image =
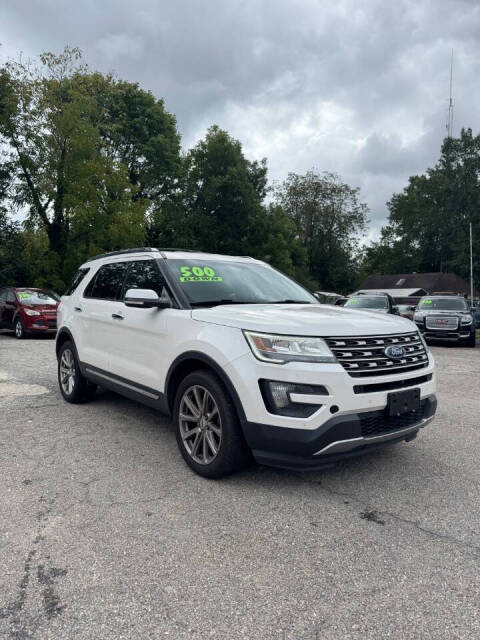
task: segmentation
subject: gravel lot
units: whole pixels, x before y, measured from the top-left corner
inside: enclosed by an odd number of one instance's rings
[[[18,340],[3,332],[0,338],[0,638],[84,639],[194,638],[308,640],[339,638],[480,638],[480,349],[436,347],[439,408],[436,419],[417,439],[316,473],[297,473],[258,467],[221,481],[206,481],[192,474],[181,459],[169,421],[147,408],[107,392],[88,405],[74,406],[63,402],[57,389],[53,339]]]

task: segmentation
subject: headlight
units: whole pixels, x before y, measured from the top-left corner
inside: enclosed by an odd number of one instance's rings
[[[268,362],[282,364],[292,361],[332,363],[336,361],[335,357],[330,350],[324,340],[316,337],[298,337],[248,332],[250,331],[244,331],[245,336],[253,353],[257,359]]]
[[[416,314],[418,313],[414,314],[414,321],[419,323],[423,323],[423,316],[420,314]]]
[[[425,339],[422,333],[419,330],[418,334],[421,341],[424,347],[426,352],[430,351],[429,350],[429,348]]]
[[[39,312],[31,309],[24,309],[25,313],[29,316],[39,316],[40,314]]]
[[[463,325],[467,325],[472,324],[472,317],[469,315],[462,315],[461,318],[461,324]]]

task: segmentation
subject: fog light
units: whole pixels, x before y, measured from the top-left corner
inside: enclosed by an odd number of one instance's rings
[[[308,402],[302,402],[297,398],[303,394],[314,395],[328,395],[328,391],[325,387],[318,385],[309,385],[285,382],[264,380],[259,380],[260,387],[267,410],[271,413],[279,415],[301,418],[304,417],[309,417],[319,409],[322,405],[321,403],[312,403],[310,397]],[[291,394],[295,394],[295,401],[292,401]]]
[[[290,403],[289,392],[295,392],[295,386],[294,384],[279,382],[270,381],[269,385],[273,401],[277,409],[286,408]]]

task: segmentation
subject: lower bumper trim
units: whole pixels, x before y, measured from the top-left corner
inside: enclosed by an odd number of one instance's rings
[[[339,453],[352,450],[362,446],[380,443],[401,438],[410,434],[425,426],[433,420],[434,416],[427,417],[420,422],[407,428],[371,437],[360,437],[337,441],[331,443],[315,453],[314,455],[318,456],[335,453]]]
[[[247,422],[242,423],[245,439],[258,463],[292,469],[315,469],[340,459],[355,456],[397,442],[413,439],[418,431],[432,421],[436,411],[437,401],[433,393],[422,400],[420,412],[416,415],[399,417],[398,424],[393,423],[384,411],[364,412],[335,416],[316,429],[300,429]],[[371,424],[364,425],[371,420],[377,431],[370,431]]]

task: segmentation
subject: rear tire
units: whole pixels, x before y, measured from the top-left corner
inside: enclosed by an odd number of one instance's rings
[[[198,474],[207,478],[220,478],[246,467],[251,460],[251,454],[244,440],[235,407],[229,395],[217,376],[208,371],[199,370],[188,375],[180,384],[177,390],[174,406],[174,420],[177,443],[181,453],[188,466]]]
[[[74,347],[70,341],[67,341],[61,346],[58,358],[58,380],[61,393],[63,397],[67,402],[75,404],[91,400],[95,396],[96,390],[96,385],[90,382],[82,375]]]

